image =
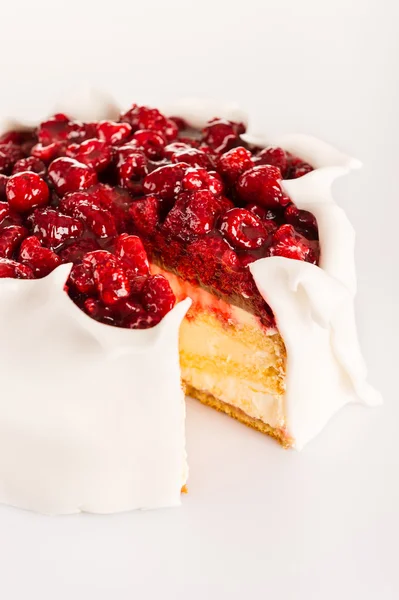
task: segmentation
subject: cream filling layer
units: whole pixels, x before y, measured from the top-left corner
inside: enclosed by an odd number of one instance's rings
[[[262,326],[257,318],[243,310],[218,299],[207,291],[183,281],[175,275],[152,264],[151,270],[168,278],[176,295],[180,299],[188,294],[193,300],[193,307],[187,318],[182,321],[179,338],[181,358],[182,379],[189,385],[241,410],[249,416],[261,420],[271,426],[279,428],[285,426],[284,401],[284,349],[275,330],[267,330]],[[212,315],[219,312],[221,320]]]

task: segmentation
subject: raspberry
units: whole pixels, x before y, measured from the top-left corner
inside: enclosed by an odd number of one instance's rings
[[[36,278],[43,277],[47,275],[61,263],[60,258],[53,252],[49,249],[43,248],[39,240],[34,236],[32,236],[27,238],[22,242],[19,253],[19,260],[24,264],[31,268]]]
[[[96,124],[96,129],[98,138],[108,144],[113,145],[124,143],[131,135],[132,131],[132,127],[127,123],[120,123],[109,121],[104,120]]]
[[[212,119],[203,130],[203,141],[217,153],[223,153],[238,145],[240,140],[239,135],[245,133],[245,126],[241,123],[236,123],[222,119]]]
[[[166,144],[166,139],[161,133],[147,129],[143,129],[135,132],[133,136],[133,139],[138,147],[143,149],[144,154],[149,158],[155,160],[160,160],[163,156],[163,150]]]
[[[220,230],[230,243],[237,248],[250,249],[256,249],[265,245],[268,237],[268,233],[265,227],[257,216],[248,210],[239,208],[234,208],[226,212],[221,221],[220,226]]]
[[[49,190],[47,185],[41,177],[35,173],[26,171],[27,172],[18,173],[10,177],[6,186],[6,195],[11,209],[21,213],[29,211],[36,207],[46,205],[49,200]]]
[[[0,258],[0,278],[5,278],[28,279],[33,279],[34,277],[32,270],[27,266],[11,260],[4,258]]]
[[[61,157],[53,161],[50,165],[48,171],[48,175],[58,194],[63,195],[69,192],[73,192],[86,189],[93,185],[97,182],[97,175],[93,168],[89,167],[82,163],[74,159],[65,157]]]
[[[28,231],[25,227],[16,225],[11,225],[0,230],[0,257],[7,258],[12,258],[15,252],[16,252],[22,241],[28,235]]]
[[[275,167],[267,165],[261,165],[253,167],[242,174],[239,178],[236,185],[236,190],[240,200],[246,203],[255,203],[267,208],[275,208],[280,205],[285,206],[289,200],[285,197],[281,189],[279,182],[281,178],[280,170]]]
[[[41,177],[44,178],[47,172],[45,164],[39,159],[33,156],[29,156],[31,157],[21,159],[15,163],[12,172],[13,175],[17,173],[29,171],[33,172],[37,174]]]
[[[314,244],[295,231],[294,226],[287,224],[283,224],[274,234],[272,240],[272,244],[269,249],[269,256],[279,256],[304,261],[316,264],[317,260],[317,254],[314,249]]]
[[[142,293],[142,300],[143,306],[150,314],[161,318],[169,312],[173,307],[176,300],[169,283],[162,275],[152,275],[154,276],[149,276],[144,286]]]
[[[184,162],[192,167],[197,168],[212,169],[212,163],[208,155],[204,152],[195,148],[187,148],[178,150],[172,154],[171,158],[174,163]]]
[[[230,184],[234,183],[240,175],[253,166],[252,159],[252,154],[242,146],[239,146],[221,155],[218,159],[217,166],[219,172],[226,180]]]
[[[69,194],[62,199],[60,203],[61,210],[74,218],[82,220],[93,233],[99,238],[114,237],[117,233],[116,222],[111,212],[101,207],[93,201],[89,194],[85,193],[77,192],[73,194]]]
[[[284,178],[287,172],[287,155],[285,151],[281,148],[276,146],[268,146],[260,151],[258,155],[258,164],[263,165],[271,165],[276,167],[280,170],[282,179]]]
[[[161,204],[159,199],[154,196],[150,195],[138,200],[133,203],[130,208],[129,211],[132,218],[135,229],[139,233],[147,235],[154,234],[160,219]]]
[[[116,241],[115,252],[130,279],[134,279],[136,276],[147,275],[149,274],[149,264],[146,252],[142,242],[137,236],[124,233],[118,237]]]
[[[176,163],[178,164],[162,166],[153,171],[145,177],[143,187],[146,193],[155,194],[165,200],[171,200],[175,198],[180,191],[183,177],[187,170],[188,165],[184,163]]]
[[[64,243],[78,238],[82,236],[84,232],[84,225],[80,220],[70,216],[61,214],[59,211],[48,208],[43,209],[37,209],[32,215],[27,218],[32,227],[32,232],[40,241],[45,246],[54,249]]]
[[[86,140],[80,144],[71,144],[66,149],[67,156],[75,159],[81,163],[98,172],[102,171],[111,163],[112,157],[111,149],[106,141],[99,140],[94,138]]]
[[[0,174],[4,174],[6,175],[10,174],[15,163],[21,159],[24,158],[24,154],[20,147],[14,144],[10,143],[6,144],[2,143],[0,145]]]

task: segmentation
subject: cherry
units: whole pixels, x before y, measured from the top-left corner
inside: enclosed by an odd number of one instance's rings
[[[150,314],[161,318],[167,314],[174,306],[176,299],[167,279],[161,275],[154,275],[149,276],[143,288],[142,295],[142,300],[143,306]]]
[[[281,178],[281,174],[279,169],[273,166],[267,165],[261,165],[253,167],[242,174],[239,178],[236,185],[236,189],[239,199],[245,203],[256,203],[267,208],[274,208],[280,205],[284,206],[290,201],[282,192],[279,182]]]
[[[136,143],[138,147],[142,148],[144,152],[147,157],[154,160],[160,160],[163,156],[163,150],[166,144],[166,139],[161,133],[147,129],[143,129],[135,132],[133,136],[133,139]]]
[[[32,232],[40,241],[45,247],[56,248],[67,241],[73,240],[82,236],[84,232],[84,225],[80,220],[70,216],[61,214],[58,210],[47,208],[35,210],[33,214],[28,217],[28,221],[32,227]]]
[[[0,257],[7,258],[12,258],[14,254],[17,250],[23,239],[28,236],[28,231],[25,227],[16,225],[11,225],[4,228],[0,230]]]
[[[8,181],[6,187],[6,195],[10,208],[20,213],[27,212],[38,206],[43,206],[47,204],[49,200],[49,190],[47,184],[37,173],[25,171],[11,176]]]
[[[241,146],[239,146],[228,151],[220,156],[217,162],[217,167],[219,172],[226,180],[230,184],[234,183],[240,175],[253,166],[252,159],[252,154],[248,150]]]
[[[237,145],[240,142],[239,135],[245,133],[245,126],[241,123],[236,123],[223,119],[212,119],[203,130],[203,141],[217,153],[223,153]]]
[[[219,229],[222,233],[232,245],[238,248],[249,249],[255,249],[264,246],[268,237],[268,233],[265,227],[257,216],[248,210],[239,208],[233,208],[227,212],[221,220]]]
[[[282,179],[286,176],[288,162],[286,152],[282,148],[275,146],[268,146],[259,152],[258,157],[257,164],[266,165],[271,165],[276,167],[280,170]]]
[[[13,166],[12,174],[29,171],[34,172],[43,178],[45,177],[47,172],[45,164],[39,159],[33,156],[29,156],[29,157],[21,159],[15,163],[14,168]]]
[[[66,149],[66,153],[68,157],[73,158],[98,172],[103,170],[111,163],[112,157],[111,149],[107,142],[105,141],[93,138],[84,141],[80,144],[71,144]]]
[[[65,157],[60,157],[51,163],[48,170],[48,175],[58,194],[63,195],[69,192],[73,192],[86,189],[93,185],[97,182],[97,176],[94,169],[74,159]]]
[[[314,243],[311,242],[297,232],[292,225],[284,224],[273,234],[272,243],[269,249],[269,256],[280,256],[293,259],[300,260],[316,264],[317,260],[317,254],[314,248]]]
[[[31,268],[35,276],[39,278],[47,275],[61,263],[59,256],[49,249],[43,247],[37,237],[33,236],[27,238],[22,242],[19,253],[19,260],[24,264]]]
[[[33,279],[34,277],[33,271],[27,266],[6,258],[0,258],[0,278],[5,278],[28,279]]]
[[[161,204],[160,200],[155,196],[149,195],[144,198],[138,200],[133,203],[130,208],[129,211],[132,218],[135,229],[139,233],[149,235],[155,233],[158,224],[160,220]]]

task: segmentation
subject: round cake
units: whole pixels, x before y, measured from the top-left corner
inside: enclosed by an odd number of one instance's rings
[[[177,505],[187,480],[184,389],[195,398],[278,440],[284,446],[300,449],[320,431],[332,415],[346,403],[380,404],[380,396],[366,382],[366,372],[357,339],[354,312],[356,286],[353,229],[331,194],[332,182],[360,164],[321,141],[305,135],[255,136],[249,130],[245,114],[235,106],[188,99],[160,110],[134,104],[124,111],[103,94],[87,94],[71,100],[44,119],[19,114],[0,122],[0,347],[3,391],[0,398],[0,502],[55,515],[82,511],[102,513]]]

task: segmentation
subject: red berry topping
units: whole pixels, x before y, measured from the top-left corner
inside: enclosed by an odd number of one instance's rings
[[[103,141],[111,145],[115,145],[123,143],[131,136],[132,130],[132,126],[125,122],[121,123],[110,121],[103,120],[96,124],[96,129],[98,138]]]
[[[93,138],[84,141],[80,144],[71,144],[66,149],[66,153],[68,157],[73,158],[98,172],[102,171],[111,163],[112,157],[111,149],[107,142]]]
[[[223,191],[223,184],[218,175],[207,171],[201,168],[188,168],[182,180],[182,188],[187,191],[194,191],[204,189],[211,191],[214,195],[219,196]]]
[[[141,130],[153,130],[162,133],[168,141],[171,141],[177,137],[178,131],[178,127],[175,121],[168,119],[163,115],[158,110],[143,106],[139,106],[134,104],[126,113],[121,116],[121,121],[129,123],[132,127],[134,131]]]
[[[18,249],[23,239],[28,236],[28,231],[25,227],[16,225],[11,225],[0,230],[0,257],[7,258],[12,258],[15,253]]]
[[[148,160],[142,152],[133,150],[130,147],[129,152],[126,151],[124,156],[120,154],[117,162],[118,184],[124,188],[131,189],[133,184],[137,183],[148,174]],[[133,185],[132,192],[135,189]]]
[[[176,237],[185,240],[191,240],[193,236],[205,234],[211,231],[214,227],[217,218],[224,209],[223,203],[218,199],[208,190],[198,190],[190,194],[184,193],[179,196],[174,206],[168,215],[164,223],[164,230]]]
[[[82,263],[89,268],[91,267],[94,280],[101,299],[106,305],[113,305],[121,299],[129,296],[131,291],[128,277],[125,271],[119,264],[117,258],[108,252],[99,250],[85,255]]]
[[[176,164],[163,166],[151,172],[144,180],[143,186],[145,191],[148,193],[155,194],[162,199],[167,200],[173,199],[181,190],[181,184],[183,177],[187,170],[188,166],[184,163],[178,163]]]
[[[316,264],[317,260],[317,254],[314,249],[314,243],[311,242],[297,232],[292,225],[284,224],[273,234],[272,244],[269,249],[269,256],[279,256],[304,261]]]
[[[33,156],[29,156],[29,157],[21,159],[15,163],[14,168],[13,166],[12,174],[29,171],[33,172],[37,174],[43,178],[46,176],[47,170],[45,164],[39,159]]]
[[[184,162],[193,167],[197,168],[212,169],[212,163],[208,155],[204,152],[195,148],[187,148],[185,149],[181,149],[174,152],[171,158],[174,163]]]
[[[161,206],[160,200],[154,196],[150,195],[138,200],[133,203],[130,208],[129,211],[132,218],[135,230],[140,234],[149,235],[155,233],[158,224],[160,220]]]
[[[220,230],[230,243],[237,248],[250,249],[255,249],[264,246],[268,237],[268,233],[265,227],[259,218],[248,210],[239,208],[231,208],[223,217],[220,224]]]
[[[43,277],[47,275],[61,263],[61,259],[54,252],[47,248],[43,248],[37,237],[31,236],[24,240],[21,245],[19,255],[19,260],[24,264],[31,268],[36,278]]]
[[[72,263],[76,264],[82,261],[84,255],[89,252],[99,249],[99,244],[93,239],[80,239],[79,241],[73,242],[59,252],[59,255],[63,263]]]
[[[69,277],[68,284],[75,288],[79,293],[88,295],[95,294],[97,290],[92,271],[92,269],[82,264],[78,264],[73,266]]]
[[[8,179],[8,178],[6,175],[2,174],[0,174],[0,200],[7,198],[6,197],[6,186]]]
[[[165,158],[171,160],[174,154],[179,152],[183,152],[187,150],[191,150],[192,149],[190,145],[186,143],[178,141],[168,144],[164,149],[164,154]]]
[[[24,154],[20,147],[16,145],[11,143],[6,144],[2,143],[4,144],[0,144],[0,173],[8,175],[11,172],[14,165],[20,159],[24,158]]]
[[[117,324],[115,319],[115,315],[111,307],[103,305],[101,301],[95,298],[87,298],[84,302],[83,308],[86,313],[92,318],[103,323],[113,325]]]
[[[234,183],[240,175],[249,169],[253,166],[252,159],[252,154],[242,146],[239,146],[221,155],[218,160],[217,167],[219,172],[226,180],[230,184]]]
[[[282,179],[286,176],[287,169],[287,155],[285,151],[281,148],[276,146],[268,146],[260,151],[258,155],[258,164],[265,165],[271,165],[276,167],[280,170]]]
[[[143,288],[142,295],[142,300],[144,308],[152,315],[163,318],[173,307],[176,300],[169,283],[162,275],[153,275],[148,278]]]
[[[53,161],[50,165],[48,171],[48,175],[56,190],[61,196],[69,192],[73,192],[86,189],[93,185],[97,182],[97,176],[95,170],[92,168],[71,158],[62,157]]]
[[[280,205],[284,206],[289,201],[283,193],[280,186],[279,182],[281,178],[280,170],[275,167],[267,165],[262,165],[253,167],[242,174],[237,181],[236,190],[240,200],[246,203],[256,203],[267,208],[274,208]]]
[[[203,130],[203,141],[217,153],[222,153],[238,145],[240,141],[239,135],[245,132],[245,126],[241,123],[236,123],[222,119],[212,119]]]
[[[94,202],[90,195],[84,192],[77,192],[75,193],[66,195],[60,202],[60,209],[67,214],[83,221],[92,232],[99,238],[114,237],[117,233],[115,218],[109,210],[103,208]]]
[[[46,164],[49,164],[50,162],[64,154],[66,150],[66,143],[62,142],[55,142],[48,145],[44,145],[40,143],[34,145],[31,151],[32,156],[36,157],[42,161]]]
[[[11,260],[4,258],[0,258],[0,278],[34,279],[33,271],[27,266]]]
[[[298,209],[295,205],[291,204],[286,207],[284,214],[284,217],[287,222],[288,223],[294,226],[296,230],[304,235],[310,239],[317,239],[318,231],[317,222],[313,214],[307,211]]]
[[[47,185],[40,176],[33,172],[22,172],[14,175],[9,178],[6,187],[6,194],[10,207],[14,210],[21,213],[29,211],[36,207],[46,205],[49,200],[49,190]]]
[[[166,144],[166,139],[161,133],[147,129],[143,129],[135,132],[133,137],[138,147],[142,148],[145,155],[149,158],[155,160],[160,160],[163,156],[163,150]]]
[[[33,214],[27,218],[32,227],[32,232],[40,241],[45,246],[53,249],[68,241],[73,240],[82,236],[84,232],[84,225],[80,220],[67,215],[61,214],[58,210],[47,208],[35,210]]]
[[[129,235],[125,233],[117,237],[115,250],[116,254],[129,277],[132,279],[137,276],[149,274],[149,264],[146,252],[140,238],[134,235]]]
[[[44,145],[48,145],[58,141],[63,141],[67,139],[70,120],[66,115],[60,113],[55,115],[46,121],[41,123],[37,131],[37,136],[40,143]]]

